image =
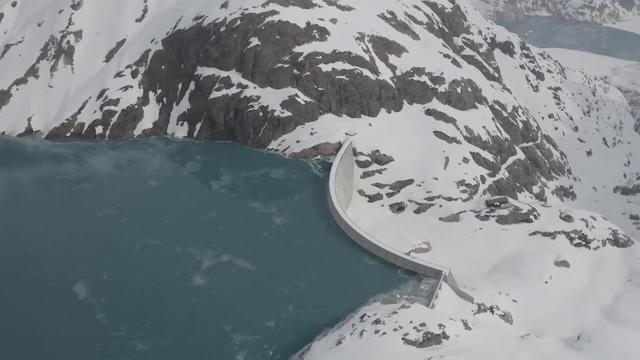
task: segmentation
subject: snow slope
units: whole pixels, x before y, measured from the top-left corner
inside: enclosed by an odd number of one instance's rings
[[[601,77],[606,77],[612,75],[618,69],[632,66],[638,62],[625,60],[617,58],[574,50],[558,48],[545,48],[544,50],[565,65],[578,69],[584,70],[588,73]]]
[[[639,299],[640,255],[634,242],[640,235],[640,172],[637,134],[631,107],[622,92],[594,74],[565,66],[545,52],[535,48],[490,21],[469,5],[443,0],[246,0],[240,1],[178,0],[82,0],[0,1],[0,30],[4,52],[0,61],[0,133],[24,136],[39,134],[51,139],[114,139],[163,135],[201,139],[230,140],[296,157],[332,156],[346,137],[352,137],[356,151],[357,176],[349,215],[365,230],[410,253],[452,268],[460,285],[479,301],[474,305],[462,302],[445,288],[434,311],[412,299],[374,300],[298,355],[306,359],[404,358],[409,360],[433,357],[511,359],[515,358],[600,359],[605,357],[638,358],[632,339],[639,334],[640,314],[634,307]],[[497,195],[509,196],[511,205],[488,210],[485,199]]]
[[[622,60],[615,58],[577,51],[562,49],[544,49],[565,64],[581,69],[591,74],[601,77],[604,81],[620,90],[628,101],[632,109],[632,112],[636,120],[635,130],[640,132],[640,63],[636,62]]]
[[[621,22],[613,23],[609,23],[605,24],[606,26],[615,28],[626,31],[640,34],[640,18],[632,18],[631,20],[619,21]]]

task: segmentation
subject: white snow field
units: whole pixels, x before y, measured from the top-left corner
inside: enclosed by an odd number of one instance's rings
[[[630,20],[626,20],[614,23],[608,23],[604,24],[605,26],[615,28],[617,29],[626,31],[640,34],[640,18],[633,18]]]
[[[468,3],[444,0],[136,0],[17,0],[0,0],[0,37],[3,47],[0,63],[0,133],[94,139],[138,137],[156,135],[237,141],[293,157],[353,138],[356,170],[348,214],[361,228],[407,254],[451,268],[460,286],[475,298],[476,304],[465,302],[444,286],[434,309],[409,299],[375,299],[297,354],[300,359],[606,359],[639,359],[636,341],[640,336],[640,251],[634,241],[640,239],[640,140],[631,106],[611,74],[627,80],[635,65],[598,58],[598,65],[564,65],[554,57],[583,55],[536,49],[489,20]],[[510,197],[510,204],[498,209],[487,208],[485,200],[498,194]]]
[[[622,91],[629,102],[632,106],[636,119],[636,124],[640,124],[640,63],[636,62],[623,60],[616,58],[589,53],[565,49],[547,48],[546,51],[558,59],[564,64],[568,65],[599,77],[609,84]]]

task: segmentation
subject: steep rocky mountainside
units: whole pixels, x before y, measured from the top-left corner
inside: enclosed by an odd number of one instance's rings
[[[459,112],[476,113],[479,119],[457,126],[463,140],[478,150],[468,154],[481,171],[493,176],[504,172],[508,181],[491,181],[488,192],[512,195],[525,190],[541,200],[550,195],[540,183],[570,176],[570,165],[554,140],[542,133],[538,118],[514,96],[496,56],[518,63],[517,73],[532,87],[558,96],[558,117],[566,113],[573,100],[563,98],[564,67],[505,32],[495,32],[491,23],[472,24],[456,3],[420,1],[385,2],[343,1],[197,1],[184,5],[176,1],[101,2],[49,0],[38,4],[3,1],[0,31],[5,35],[0,82],[0,132],[18,135],[40,132],[49,139],[117,139],[169,134],[180,137],[236,141],[263,149],[301,125],[328,115],[348,118],[375,117],[381,114],[400,114],[412,105],[439,104],[423,111],[427,121],[453,122]],[[603,83],[584,78],[593,95],[584,90],[584,97],[596,97],[607,88]],[[502,164],[518,153],[519,147],[525,151],[510,169],[501,170]],[[441,132],[434,133],[443,141],[461,141]],[[564,188],[550,189],[561,195]],[[570,190],[561,197],[572,197]]]
[[[451,12],[437,3],[420,4],[415,9],[404,3],[398,10],[410,10],[409,24],[397,17],[402,15],[386,8],[384,2],[371,7],[372,13],[357,15],[373,17],[376,27],[350,23],[356,8],[336,2],[286,1],[203,2],[186,6],[165,1],[118,4],[128,9],[118,24],[100,20],[110,12],[121,11],[120,6],[79,1],[58,1],[60,9],[57,13],[37,11],[33,5],[5,1],[1,26],[6,38],[1,62],[4,68],[0,98],[1,130],[13,135],[41,131],[48,138],[107,138],[112,139],[166,134],[204,139],[227,139],[262,148],[301,124],[315,120],[322,114],[345,115],[349,117],[375,116],[381,112],[396,112],[402,110],[404,103],[426,103],[437,97],[462,109],[474,106],[480,97],[480,89],[471,81],[456,74],[447,78],[422,65],[407,64],[401,69],[392,64],[392,57],[401,57],[420,64],[424,56],[452,64],[450,71],[461,72],[460,61],[479,69],[487,78],[500,84],[500,72],[493,63],[492,49],[505,46],[507,53],[514,44],[501,44],[489,35],[456,43],[467,31],[464,18],[455,7]],[[429,32],[437,43],[428,44],[429,49],[413,49],[374,31],[381,27],[416,43],[420,40],[412,25]],[[24,32],[38,15],[37,31]]]
[[[640,15],[640,3],[636,0],[550,0],[471,0],[470,2],[477,6],[485,15],[495,20],[507,22],[514,21],[525,16],[554,16],[572,20],[584,21],[600,23],[615,23],[633,18]]]

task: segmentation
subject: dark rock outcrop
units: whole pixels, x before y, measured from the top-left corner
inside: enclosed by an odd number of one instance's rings
[[[299,152],[291,154],[290,157],[294,158],[307,159],[312,159],[324,157],[335,156],[339,151],[342,143],[335,143],[325,142],[313,146],[313,147],[305,149]]]
[[[558,260],[554,262],[554,264],[556,267],[565,268],[570,268],[571,266],[569,262],[570,261],[564,260]]]
[[[609,229],[609,233],[608,236],[601,238],[592,237],[578,229],[568,231],[536,231],[529,234],[531,236],[539,235],[541,236],[550,238],[555,240],[558,236],[562,235],[569,241],[572,246],[579,248],[584,248],[592,250],[597,250],[608,245],[618,248],[627,248],[633,245],[634,241],[627,235],[622,233],[615,229]]]
[[[389,209],[390,209],[392,213],[397,214],[404,212],[406,210],[407,206],[405,202],[397,202],[389,205]]]

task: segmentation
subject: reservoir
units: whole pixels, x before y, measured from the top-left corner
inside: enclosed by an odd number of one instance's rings
[[[78,359],[285,359],[374,296],[397,288],[414,277],[374,258],[347,238],[332,221],[325,201],[329,164],[288,159],[229,143],[160,140],[86,143],[55,143],[38,140],[0,139],[0,348],[0,358],[16,360],[29,359],[71,360]]]

